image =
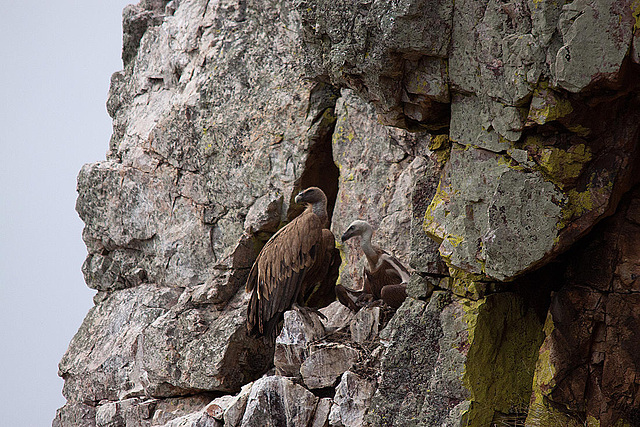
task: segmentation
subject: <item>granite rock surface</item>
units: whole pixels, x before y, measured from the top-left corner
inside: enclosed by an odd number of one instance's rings
[[[77,211],[85,225],[83,236],[88,254],[82,268],[87,285],[96,291],[95,302],[59,364],[67,402],[56,414],[53,426],[283,426],[546,425],[638,426],[640,352],[638,348],[640,248],[640,105],[638,1],[470,0],[331,1],[143,0],[123,10],[123,69],[113,74],[106,108],[114,123],[105,160],[84,166],[79,173]],[[354,219],[365,219],[374,226],[373,242],[397,257],[411,272],[405,303],[395,311],[376,300],[355,314],[335,301],[320,311],[325,317],[288,311],[276,341],[247,337],[245,279],[257,254],[272,234],[302,211],[293,201],[299,189],[318,185],[328,195],[331,229],[338,238]],[[356,239],[337,245],[343,258],[338,283],[357,290],[362,286],[363,254]]]

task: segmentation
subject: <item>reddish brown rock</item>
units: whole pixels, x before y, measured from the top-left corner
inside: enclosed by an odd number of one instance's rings
[[[640,241],[640,225],[636,221],[640,208],[640,188],[626,195],[615,215],[596,227],[583,244],[570,253],[565,286],[553,295],[545,329],[547,336],[541,350],[537,368],[532,407],[529,417],[532,425],[543,425],[541,419],[550,419],[554,403],[568,408],[576,419],[581,412],[600,422],[601,426],[609,426],[623,420],[636,426],[640,419],[640,302],[640,250],[637,242]],[[534,411],[540,411],[542,406],[548,414],[532,416]]]

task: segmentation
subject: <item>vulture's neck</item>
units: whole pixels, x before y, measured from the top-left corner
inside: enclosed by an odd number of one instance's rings
[[[379,254],[373,246],[371,242],[372,234],[372,229],[368,228],[362,233],[360,243],[362,249],[370,264],[375,267],[377,263]]]
[[[327,203],[326,201],[320,201],[315,203],[307,205],[306,211],[311,211],[320,218],[325,225],[328,224]]]

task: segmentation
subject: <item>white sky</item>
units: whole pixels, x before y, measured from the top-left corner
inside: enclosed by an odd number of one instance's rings
[[[111,121],[105,107],[111,73],[121,69],[121,12],[124,6],[135,1],[119,0],[19,0],[0,0],[0,198],[0,426],[34,427],[51,425],[56,409],[65,403],[61,393],[63,381],[57,377],[57,365],[92,303],[93,290],[86,288],[80,269],[86,253],[81,237],[82,224],[75,211],[76,175],[83,164],[104,159],[111,131]]]

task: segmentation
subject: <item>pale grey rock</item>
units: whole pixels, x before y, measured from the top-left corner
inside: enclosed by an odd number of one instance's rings
[[[330,412],[334,401],[330,398],[321,398],[318,402],[314,416],[312,421],[309,427],[328,427],[329,417]]]
[[[330,343],[331,344],[319,344],[313,346],[308,357],[304,361],[300,367],[300,372],[305,385],[310,389],[316,389],[330,387],[335,385],[337,380],[345,371],[349,370],[356,361],[359,355],[358,351],[346,345]]]
[[[249,383],[244,385],[239,393],[235,395],[226,395],[216,398],[204,407],[203,412],[220,422],[221,427],[223,425],[227,427],[236,427],[240,426],[240,422],[244,413],[246,405],[253,383]]]
[[[308,425],[312,419],[318,399],[313,393],[283,377],[277,376],[262,377],[253,383],[248,399],[245,412],[241,423],[242,427],[259,427],[270,426],[295,427]]]
[[[95,408],[82,404],[68,404],[59,410],[53,426],[88,426],[111,427],[147,427],[164,425],[170,421],[201,410],[211,399],[204,395],[193,395],[195,396],[164,399],[130,398],[117,401],[102,401]]]
[[[151,425],[163,425],[177,418],[202,410],[211,400],[210,396],[204,395],[193,395],[195,396],[159,399],[155,399],[150,401],[142,400],[139,405],[141,414],[140,419],[146,419],[151,418]],[[135,417],[131,417],[127,422],[136,425]],[[151,417],[147,414],[153,415]]]
[[[562,39],[562,46],[556,53],[554,65],[553,83],[571,92],[579,92],[591,84],[600,81],[615,82],[625,57],[629,51],[636,22],[635,15],[637,6],[630,0],[607,0],[595,2],[589,2],[582,0],[576,0],[564,5],[558,20],[558,26]]]
[[[74,403],[69,402],[64,406],[56,411],[55,417],[52,423],[52,427],[60,427],[75,426],[92,427],[96,427],[96,408],[80,402]]]
[[[507,106],[520,106],[525,102],[545,69],[545,41],[540,37],[532,34],[532,21],[528,11],[528,2],[519,0],[506,4],[492,0],[463,0],[454,2],[454,10],[451,52],[449,56],[449,76],[452,86],[464,93],[472,93],[485,99],[492,98]]]
[[[500,176],[495,192],[488,207],[488,227],[482,237],[482,249],[481,256],[485,261],[485,272],[488,276],[500,279],[512,277],[521,272],[530,269],[553,248],[557,234],[556,224],[561,216],[561,206],[552,200],[561,200],[562,196],[553,184],[544,180],[541,176],[533,173],[525,174],[515,170],[509,170]],[[515,200],[526,201],[520,206]]]
[[[363,343],[375,339],[378,334],[378,330],[380,326],[380,314],[381,312],[380,307],[372,307],[370,308],[363,308],[356,313],[355,318],[350,324],[351,340],[357,343]]]
[[[332,332],[344,329],[348,327],[354,319],[355,315],[349,308],[343,305],[339,301],[335,301],[329,305],[319,310],[326,318],[322,320],[326,332]]]
[[[244,295],[231,301],[223,311],[212,310],[206,306],[202,309],[190,305],[188,301],[159,317],[145,329],[144,333],[138,339],[138,351],[137,358],[141,365],[141,381],[146,391],[156,396],[171,395],[176,392],[174,388],[233,392],[263,373],[272,361],[273,346],[265,340],[251,339],[246,336],[246,303]]]
[[[470,273],[485,274],[492,279],[503,280],[510,279],[540,263],[551,254],[558,233],[557,225],[562,219],[561,211],[565,198],[552,184],[546,181],[538,172],[514,169],[509,166],[508,159],[501,160],[502,156],[473,148],[463,149],[458,146],[452,149],[451,158],[445,167],[443,179],[440,184],[439,191],[427,210],[425,217],[425,229],[441,241],[439,252],[453,266]],[[449,198],[448,194],[456,194],[457,198]]]
[[[266,194],[256,200],[247,213],[244,224],[244,228],[248,233],[267,232],[275,233],[283,218],[282,205],[283,207],[283,196],[275,194]]]
[[[425,233],[424,226],[425,213],[436,192],[439,182],[442,165],[428,156],[423,163],[424,168],[422,172],[416,174],[411,192],[411,203],[410,244],[409,264],[418,274],[428,274],[440,276],[449,272],[438,251],[439,244]]]
[[[511,147],[511,142],[518,140],[524,127],[525,118],[518,108],[506,106],[490,99],[476,96],[456,96],[452,105],[450,138],[454,141],[464,145],[470,145],[496,152],[505,151]]]
[[[115,292],[91,310],[60,363],[60,375],[65,378],[64,395],[70,400],[98,401],[106,399],[114,401],[139,395],[168,396],[201,390],[232,391],[259,375],[271,361],[270,350],[263,342],[246,339],[245,326],[245,309],[242,301],[231,302],[223,312],[208,308],[200,309],[190,303],[188,296],[182,296],[179,289],[148,285],[140,286]],[[242,358],[247,358],[248,363],[241,363]]]
[[[101,427],[136,426],[148,426],[152,425],[152,418],[157,405],[157,401],[153,400],[144,401],[137,398],[132,398],[114,402],[110,402],[99,405],[96,409],[96,426]],[[181,415],[180,413],[172,412],[173,417],[177,417]],[[197,410],[198,408],[192,408],[189,409]]]
[[[267,343],[246,338],[244,281],[260,246],[285,218],[299,185],[336,186],[331,176],[321,183],[314,169],[332,159],[327,138],[333,128],[333,88],[302,80],[298,14],[283,3],[186,0],[144,2],[125,13],[125,70],[114,75],[107,105],[115,126],[106,161],[84,166],[79,176],[77,209],[86,226],[83,235],[89,253],[83,269],[88,285],[100,291],[95,304],[61,363],[60,374],[66,379],[65,395],[71,402],[117,400],[146,395],[161,397],[204,391],[234,391],[263,373],[272,360],[273,348]]]
[[[439,339],[444,335],[440,319],[440,310],[447,306],[446,294],[437,291],[430,301],[428,310],[426,303],[408,298],[382,332],[380,337],[386,347],[381,357],[380,374],[378,386],[367,410],[366,425],[404,425],[402,420],[409,420],[416,417],[420,410],[438,359]],[[432,345],[416,345],[418,342]]]
[[[215,399],[207,405],[204,409],[209,415],[219,421],[224,421],[224,414],[227,408],[236,400],[234,396],[230,395],[226,395]]]
[[[336,393],[333,400],[334,402],[329,415],[329,425],[340,427],[357,427],[363,425],[364,417],[366,411],[369,406],[370,400],[375,390],[375,384],[350,371],[346,371],[342,376],[340,382],[336,388]]]
[[[275,350],[273,362],[278,375],[293,377],[299,377],[301,365],[309,355],[310,345],[324,336],[325,332],[323,325],[319,317],[312,313],[307,316],[303,316],[296,310],[289,310],[284,313],[283,327],[275,342]]]
[[[253,383],[250,383],[243,386],[240,392],[230,401],[228,406],[224,411],[224,427],[239,427],[242,419],[251,390]]]
[[[441,286],[440,280],[441,281],[448,279],[448,277],[439,279],[429,276],[423,277],[417,274],[411,276],[409,283],[407,285],[407,296],[416,299],[424,299],[430,297],[436,286],[445,289],[451,288],[449,286]]]
[[[172,420],[167,423],[162,425],[161,427],[220,427],[221,423],[213,417],[209,415],[206,411],[199,411],[194,413],[183,416]]]
[[[374,228],[373,242],[395,256],[408,268],[411,250],[412,192],[415,179],[429,172],[437,173],[428,167],[433,160],[423,157],[432,153],[427,149],[431,137],[423,132],[415,134],[402,130],[392,129],[382,126],[375,117],[374,111],[351,91],[345,90],[336,105],[337,122],[333,138],[333,157],[340,170],[338,194],[332,222],[332,230],[336,236],[341,236],[353,220],[360,219],[368,221]],[[362,289],[362,271],[366,263],[357,238],[339,245],[343,259],[339,281],[345,288]]]
[[[139,46],[140,40],[149,27],[160,25],[164,19],[165,11],[165,6],[169,3],[174,3],[167,0],[145,0],[138,3],[129,5],[124,8],[122,21],[123,35],[122,61],[126,66],[136,56]]]
[[[409,122],[417,120],[437,127],[446,122],[447,112],[446,106],[448,91],[444,63],[451,36],[451,18],[453,10],[453,2],[448,0],[429,2],[422,0],[405,0],[395,3],[380,1],[349,3],[344,4],[322,0],[296,1],[303,21],[305,56],[307,63],[307,73],[312,77],[327,77],[335,84],[353,88],[363,97],[374,104],[383,122],[397,126],[407,126]]]
[[[63,393],[70,401],[95,401],[108,400],[115,401],[127,395],[142,394],[144,389],[131,362],[136,359],[138,338],[150,324],[176,304],[180,293],[178,289],[161,287],[150,285],[142,285],[137,287],[116,292],[112,294],[103,302],[91,309],[72,341],[59,366],[59,375],[65,379]]]

